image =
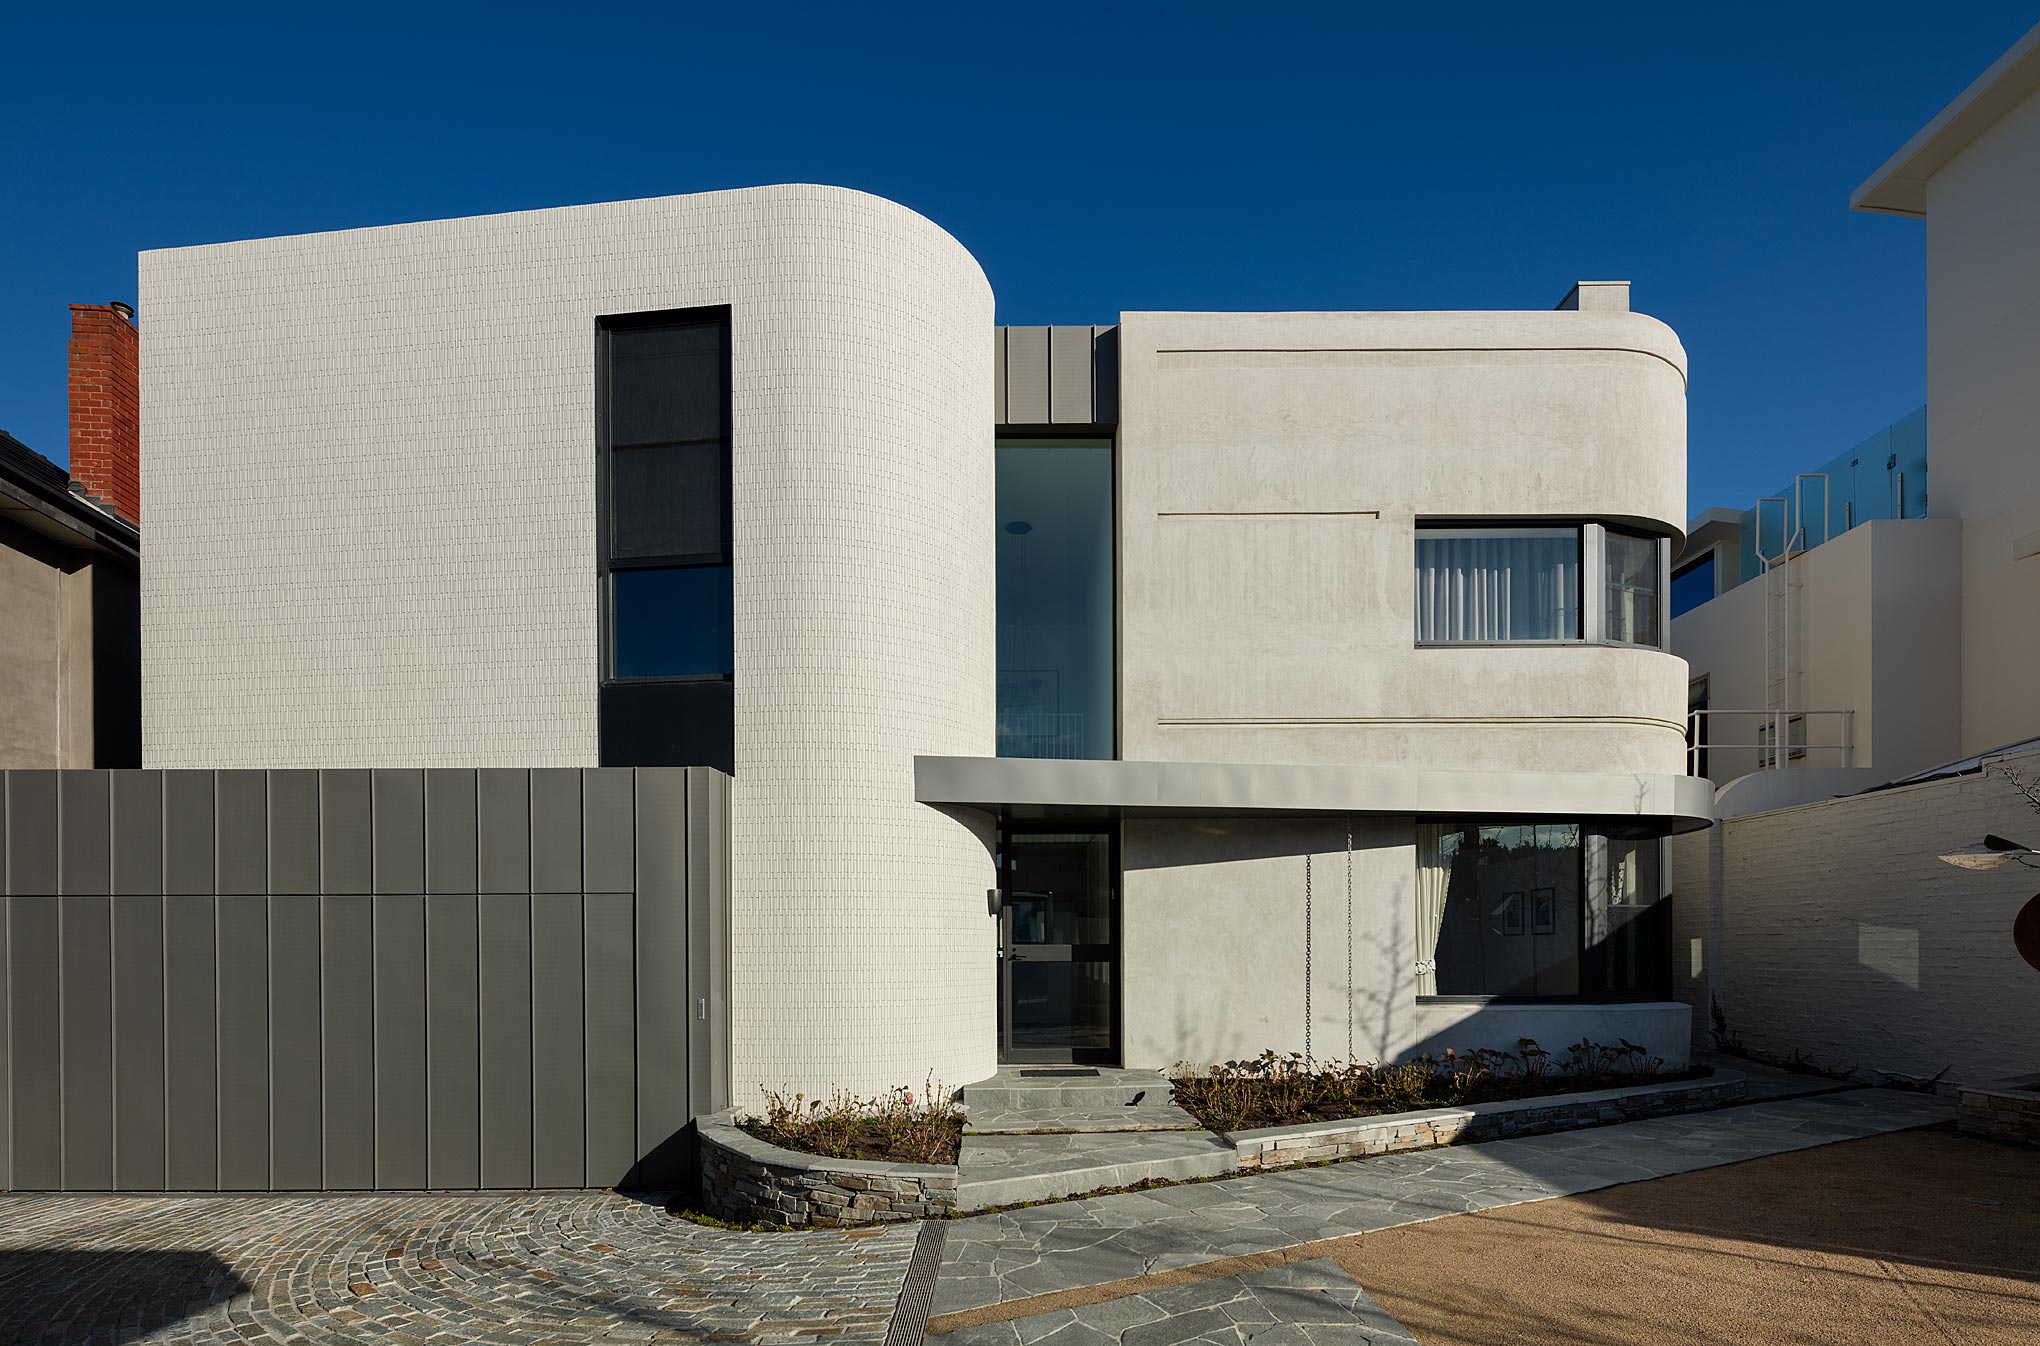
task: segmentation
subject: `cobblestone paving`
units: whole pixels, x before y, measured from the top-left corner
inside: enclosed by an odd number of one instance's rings
[[[1184,1343],[1226,1346],[1416,1346],[1415,1339],[1334,1262],[1322,1259],[1156,1289],[1079,1307],[964,1328],[933,1339],[941,1346],[1166,1346]]]
[[[950,1225],[933,1307],[939,1315],[1419,1221],[1632,1182],[1850,1139],[1948,1122],[1954,1111],[1948,1098],[1887,1090],[1861,1089],[1582,1130],[1385,1156],[1374,1159],[1050,1204],[963,1219]]]
[[[911,1254],[917,1225],[866,1233],[751,1234],[705,1228],[668,1216],[659,1205],[608,1193],[539,1193],[498,1196],[160,1197],[0,1196],[0,1343],[142,1342],[205,1346],[254,1342],[541,1346],[551,1343],[717,1341],[781,1344],[881,1342]]]

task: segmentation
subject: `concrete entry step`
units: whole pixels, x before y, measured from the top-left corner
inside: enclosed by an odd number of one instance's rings
[[[1076,1132],[1101,1133],[1139,1131],[1203,1130],[1198,1121],[1171,1101],[1154,1102],[1150,1100],[1137,1105],[1123,1104],[1100,1107],[1070,1106],[1028,1106],[980,1105],[969,1108],[965,1134],[1038,1134]]]
[[[1038,1066],[1005,1066],[992,1077],[961,1087],[959,1099],[967,1108],[990,1107],[1009,1109],[1040,1108],[1086,1108],[1095,1109],[1168,1102],[1171,1097],[1170,1083],[1160,1071],[1114,1068],[1116,1067]]]
[[[1181,1180],[1222,1176],[1237,1171],[1237,1156],[1230,1145],[1205,1131],[1147,1131],[1048,1135],[965,1135],[959,1161],[958,1199],[961,1213],[1133,1185],[1150,1179]]]

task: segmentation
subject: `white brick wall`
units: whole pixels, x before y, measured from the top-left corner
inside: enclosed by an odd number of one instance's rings
[[[1693,1004],[1696,1037],[1709,1037],[1709,990],[1746,1046],[1778,1059],[1801,1053],[1818,1066],[1926,1079],[1942,1072],[1945,1086],[2031,1073],[2040,1061],[2040,974],[2021,961],[2011,941],[2012,920],[2040,884],[2040,871],[2012,866],[1980,873],[1947,866],[1936,857],[1995,832],[2032,843],[2040,834],[2040,822],[1997,770],[1738,818],[1674,841],[1674,974],[1682,997]],[[2018,759],[2026,775],[2040,774],[2040,754]]]
[[[737,1099],[761,1086],[877,1088],[934,1073],[956,1084],[990,1073],[994,1053],[989,846],[966,826],[912,800],[913,755],[993,753],[992,295],[978,265],[951,237],[904,207],[843,189],[796,185],[144,253],[141,260],[143,468],[151,531],[144,573],[144,758],[150,767],[588,765],[596,761],[597,624],[593,343],[596,315],[726,303],[733,307],[736,764],[733,853]]]

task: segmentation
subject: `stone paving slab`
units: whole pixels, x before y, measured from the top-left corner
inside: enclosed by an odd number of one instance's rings
[[[1066,1108],[1102,1108],[1165,1102],[1172,1098],[1171,1084],[1160,1070],[1108,1067],[1004,1066],[992,1077],[961,1087],[959,1100],[974,1112],[981,1107]]]
[[[1087,1105],[977,1105],[969,1108],[965,1129],[967,1134],[1004,1134],[1064,1132],[1105,1132],[1159,1130],[1203,1130],[1201,1124],[1164,1092],[1159,1099],[1152,1093],[1140,1103],[1111,1103]]]
[[[320,1346],[365,1342],[510,1345],[560,1342],[881,1343],[915,1243],[916,1225],[865,1233],[752,1234],[701,1227],[667,1215],[660,1205],[605,1192],[500,1195],[334,1196],[0,1196],[0,1342],[144,1342],[202,1346],[278,1342]]]
[[[959,1158],[958,1207],[965,1211],[1066,1196],[1157,1179],[1181,1180],[1222,1175],[1237,1169],[1237,1154],[1231,1145],[1203,1130],[1029,1135],[964,1136]]]
[[[1945,1123],[1953,1117],[1953,1103],[1939,1096],[1864,1088],[1597,1128],[1393,1155],[1362,1161],[1046,1205],[963,1219],[950,1226],[934,1307],[941,1314],[1461,1213],[1591,1190],[1887,1132]]]
[[[1321,1259],[1152,1290],[1085,1306],[960,1329],[930,1340],[949,1346],[1171,1346],[1179,1342],[1217,1346],[1415,1346],[1415,1339],[1335,1263]]]

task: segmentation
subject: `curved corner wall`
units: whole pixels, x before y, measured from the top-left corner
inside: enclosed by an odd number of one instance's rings
[[[732,804],[734,1101],[751,1104],[760,1086],[808,1090],[969,1082],[994,1068],[989,839],[913,798],[914,755],[994,752],[993,299],[980,267],[952,237],[904,207],[844,189],[789,185],[143,253],[143,452],[151,547],[143,578],[144,759],[152,768],[596,766],[598,651],[594,337],[598,316],[728,304],[732,314],[736,775]]]

